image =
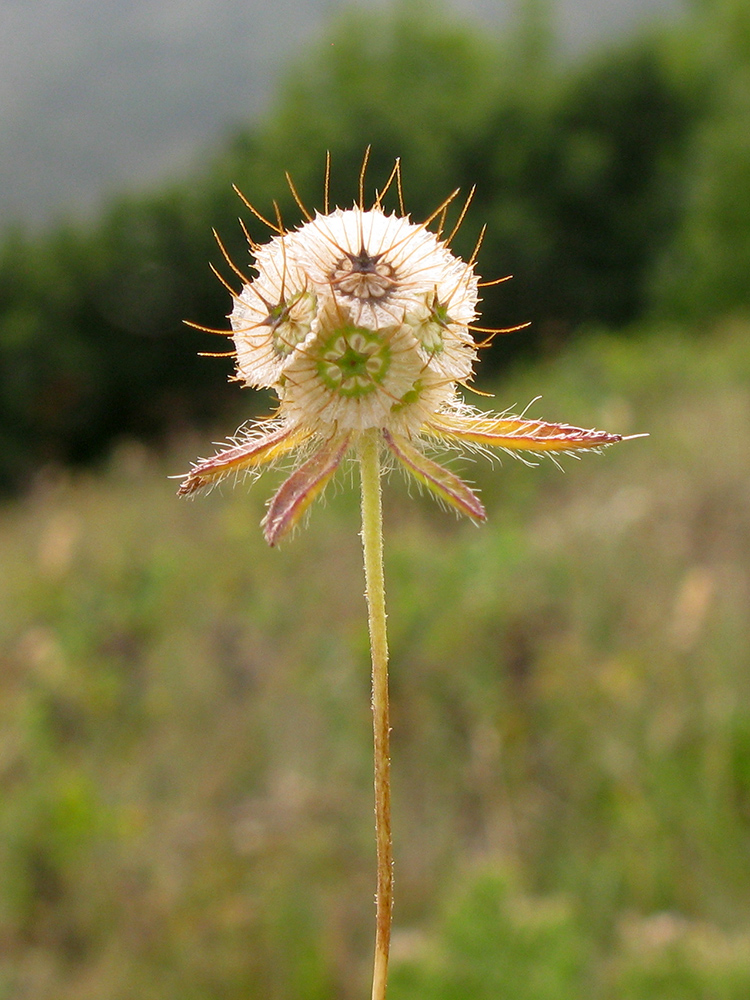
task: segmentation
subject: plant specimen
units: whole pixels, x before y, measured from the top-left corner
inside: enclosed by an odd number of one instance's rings
[[[288,181],[306,221],[294,231],[264,218],[245,200],[245,205],[274,233],[269,242],[258,246],[247,233],[257,276],[249,281],[224,254],[242,286],[238,292],[232,291],[231,331],[213,331],[234,337],[237,378],[247,386],[273,388],[279,400],[275,415],[249,424],[213,456],[196,462],[178,489],[182,497],[212,486],[229,476],[255,475],[284,456],[295,457],[291,472],[272,498],[262,525],[270,546],[287,536],[349,455],[356,456],[360,467],[363,548],[372,661],[377,862],[377,902],[373,1000],[385,998],[393,898],[390,819],[389,732],[386,625],[382,538],[381,479],[383,460],[399,466],[447,505],[478,523],[486,519],[485,510],[474,489],[427,453],[432,449],[491,450],[534,455],[597,450],[624,439],[618,435],[510,415],[479,412],[465,402],[458,391],[471,377],[478,350],[501,331],[476,326],[479,282],[474,270],[478,247],[467,263],[454,256],[448,246],[469,205],[467,201],[450,236],[443,238],[446,210],[457,191],[423,224],[414,224],[404,213],[398,161],[383,190],[366,209],[364,195],[365,157],[360,177],[358,202],[351,208],[329,210],[327,162],[324,211],[311,216]],[[395,181],[400,212],[387,214],[382,198]]]

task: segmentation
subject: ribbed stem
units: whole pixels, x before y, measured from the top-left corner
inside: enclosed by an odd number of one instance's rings
[[[382,512],[380,477],[379,431],[369,430],[363,434],[360,445],[362,536],[372,664],[372,708],[373,712],[375,817],[377,856],[376,932],[372,994],[372,1000],[385,1000],[393,903],[393,871],[390,806],[389,712],[388,689],[388,659],[383,562]]]

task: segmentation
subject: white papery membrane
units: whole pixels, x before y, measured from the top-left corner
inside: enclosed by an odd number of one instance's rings
[[[273,387],[278,381],[284,366],[297,346],[304,341],[311,331],[318,307],[317,295],[304,273],[288,255],[285,240],[276,239],[257,253],[256,264],[259,276],[251,283],[245,284],[235,302],[230,318],[237,354],[237,377],[250,387]]]

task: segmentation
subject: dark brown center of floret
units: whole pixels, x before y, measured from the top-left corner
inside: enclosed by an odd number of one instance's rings
[[[385,299],[395,286],[394,268],[383,259],[383,254],[372,255],[363,246],[357,254],[346,253],[332,271],[331,282],[335,290],[347,296],[363,299]]]

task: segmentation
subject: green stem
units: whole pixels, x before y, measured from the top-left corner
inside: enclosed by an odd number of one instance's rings
[[[360,445],[362,536],[372,664],[372,708],[373,712],[375,816],[377,856],[376,932],[372,1000],[385,1000],[393,903],[393,872],[390,807],[389,711],[388,694],[388,659],[383,562],[382,511],[380,477],[380,436],[377,430],[369,430],[363,434]]]

